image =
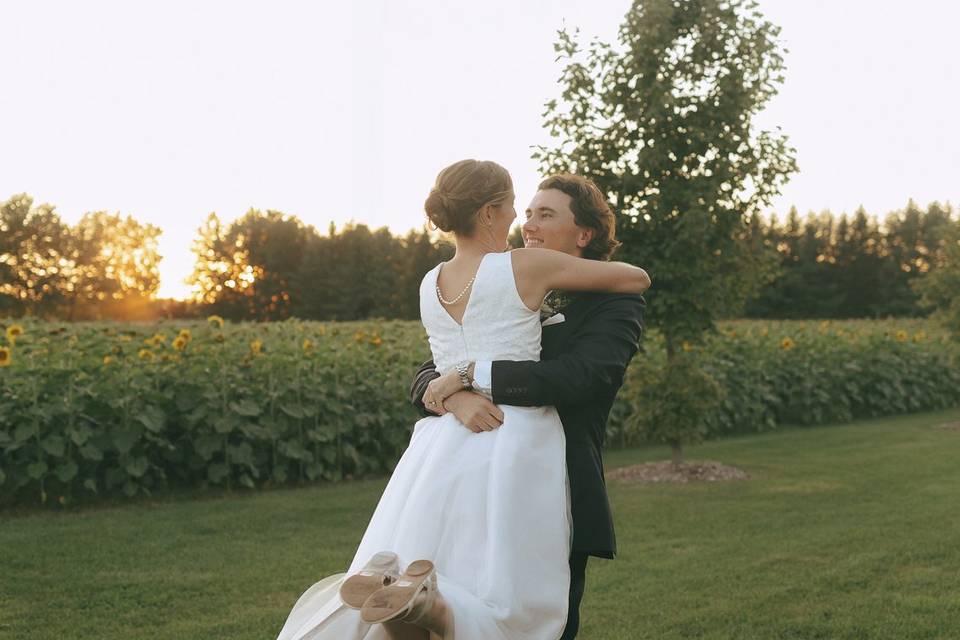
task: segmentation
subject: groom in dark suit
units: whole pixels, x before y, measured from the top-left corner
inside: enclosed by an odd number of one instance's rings
[[[626,294],[550,292],[542,310],[542,361],[500,361],[471,363],[473,391],[461,390],[444,400],[442,412],[453,412],[466,427],[476,432],[495,429],[502,424],[503,414],[496,404],[523,406],[556,406],[565,431],[567,468],[570,483],[573,536],[570,560],[571,578],[568,620],[561,640],[574,639],[579,627],[579,606],[584,592],[587,557],[614,558],[616,550],[613,522],[605,487],[602,456],[607,418],[629,362],[638,349],[645,307],[643,296]],[[571,175],[556,175],[543,180],[530,204],[522,230],[525,247],[551,248],[584,258],[607,260],[620,243],[615,240],[615,218],[599,189],[588,179]],[[420,366],[411,388],[412,402],[425,417],[437,413],[426,410],[422,400],[429,384],[438,375],[432,361]]]

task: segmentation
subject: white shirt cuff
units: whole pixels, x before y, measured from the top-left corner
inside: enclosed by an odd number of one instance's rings
[[[476,361],[474,364],[473,381],[472,385],[475,390],[487,396],[488,398],[492,396],[492,361]]]

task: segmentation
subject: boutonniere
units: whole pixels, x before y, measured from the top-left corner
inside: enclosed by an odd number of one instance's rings
[[[541,322],[552,316],[556,315],[562,312],[565,307],[569,305],[572,300],[571,295],[565,291],[555,290],[551,290],[545,298],[541,307],[540,314],[540,318]]]

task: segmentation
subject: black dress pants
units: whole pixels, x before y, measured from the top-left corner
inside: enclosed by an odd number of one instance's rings
[[[573,551],[570,556],[570,585],[568,615],[567,623],[560,640],[572,640],[576,637],[579,627],[579,609],[585,587],[585,573],[587,562],[589,556],[585,553]]]

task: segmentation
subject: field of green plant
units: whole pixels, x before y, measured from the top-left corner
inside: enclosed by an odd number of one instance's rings
[[[416,416],[407,399],[411,374],[429,354],[423,329],[417,322],[318,323],[297,321],[233,324],[214,317],[205,322],[164,322],[151,324],[67,323],[9,320],[0,325],[4,337],[0,349],[0,503],[65,505],[106,496],[132,496],[188,487],[253,488],[374,474],[390,470],[405,445]],[[782,424],[822,424],[859,418],[960,406],[960,371],[957,341],[925,320],[796,322],[737,321],[721,323],[719,334],[699,345],[684,345],[685,353],[698,359],[725,392],[720,409],[703,417],[704,436],[764,431]],[[638,418],[656,409],[643,385],[664,361],[662,339],[651,331],[634,361],[612,416],[608,437],[613,445],[650,441]]]

